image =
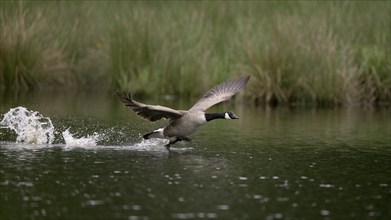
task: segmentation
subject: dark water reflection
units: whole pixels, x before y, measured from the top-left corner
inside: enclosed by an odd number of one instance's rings
[[[8,111],[10,107],[23,106],[40,112],[45,116],[50,117],[59,133],[69,127],[80,136],[97,132],[105,135],[105,139],[95,148],[65,148],[60,135],[56,134],[55,146],[34,146],[15,143],[11,132],[0,129],[0,199],[0,219],[246,219],[389,219],[391,215],[391,141],[390,109],[380,109],[364,110],[359,108],[321,109],[256,108],[244,105],[222,105],[212,110],[233,109],[241,119],[236,121],[215,121],[193,136],[194,141],[189,144],[178,144],[174,153],[168,153],[163,150],[149,151],[137,151],[131,147],[140,142],[140,133],[147,132],[160,124],[148,124],[125,109],[110,95],[74,95],[64,96],[52,95],[22,96],[15,99],[3,98],[0,108],[2,114]],[[190,104],[166,102],[167,105],[185,108]]]

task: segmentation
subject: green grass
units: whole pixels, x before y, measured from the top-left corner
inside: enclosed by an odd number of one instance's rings
[[[12,1],[1,2],[0,15],[0,87],[9,90],[89,89],[96,88],[110,90],[129,89],[139,95],[154,96],[165,94],[184,97],[198,96],[219,81],[250,73],[253,77],[244,95],[258,103],[279,104],[293,103],[298,104],[337,105],[391,103],[391,10],[390,1],[311,2],[306,1],[224,2],[184,2],[180,1],[160,2],[107,2],[103,1],[69,2],[63,1],[49,2]]]

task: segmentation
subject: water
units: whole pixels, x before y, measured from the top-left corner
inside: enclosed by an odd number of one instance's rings
[[[38,111],[37,115],[51,121],[53,126],[53,139],[42,142],[17,140],[18,136],[10,129],[0,128],[0,219],[313,219],[391,219],[391,140],[390,109],[385,108],[377,109],[345,108],[339,109],[259,108],[243,105],[223,105],[211,110],[216,111],[224,109],[233,110],[241,119],[233,121],[214,121],[194,135],[192,143],[180,143],[173,146],[173,151],[169,153],[164,148],[165,141],[155,140],[142,141],[142,134],[158,127],[162,123],[152,124],[137,117],[118,102],[113,95],[96,94],[90,95],[39,94],[19,97],[15,99],[2,98],[0,108],[1,118],[12,108],[22,106],[31,111]],[[162,100],[162,104],[185,109],[190,104],[170,102]]]

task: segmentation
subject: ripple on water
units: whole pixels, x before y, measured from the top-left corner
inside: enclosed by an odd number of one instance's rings
[[[32,187],[35,185],[31,182],[19,182],[18,184],[17,182],[17,187]]]
[[[334,188],[335,186],[331,184],[319,184],[319,187],[324,188]]]
[[[131,215],[133,216],[128,216],[128,220],[149,220],[148,216],[137,216]]]
[[[197,213],[174,213],[170,216],[175,219],[193,219],[197,218],[208,219],[217,219],[218,217],[217,213],[209,213],[199,212]]]
[[[103,205],[104,203],[104,201],[100,200],[89,200],[85,202],[84,201],[83,205],[90,206],[94,206]]]
[[[283,219],[283,214],[281,213],[275,213],[268,215],[266,218],[266,220],[279,219]]]

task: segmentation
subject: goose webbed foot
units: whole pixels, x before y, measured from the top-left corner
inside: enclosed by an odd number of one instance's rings
[[[169,143],[164,146],[168,149],[166,150],[170,150],[170,146],[173,144],[174,144],[179,141],[182,141],[191,142],[191,139],[187,137],[177,137],[174,139],[169,141]]]
[[[170,151],[170,147],[172,143],[171,144],[171,140],[168,144],[164,145],[168,151]]]
[[[193,140],[187,137],[183,137],[179,140],[182,141],[190,142]]]

